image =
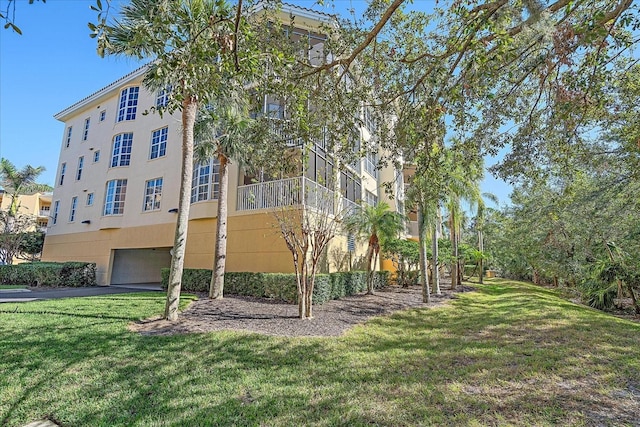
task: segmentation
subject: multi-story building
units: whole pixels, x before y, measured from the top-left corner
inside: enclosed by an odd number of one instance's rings
[[[38,231],[46,231],[48,219],[50,214],[52,195],[51,193],[36,193],[32,194],[18,195],[19,214],[23,214],[30,215],[36,218],[36,224],[35,229]],[[11,204],[11,197],[0,190],[0,210],[8,211]]]
[[[142,67],[83,99],[55,115],[65,126],[43,256],[43,260],[58,261],[71,260],[97,262],[98,284],[160,282],[160,268],[169,266],[175,230],[181,167],[181,126],[179,114],[142,114],[167,100],[165,92],[152,93],[143,86],[142,81],[146,68]],[[374,154],[342,170],[333,167],[332,155],[317,141],[309,151],[308,159],[299,176],[270,181],[247,175],[234,161],[229,169],[229,207],[226,271],[293,272],[291,255],[279,234],[273,212],[280,205],[293,203],[314,204],[311,195],[318,195],[320,187],[331,194],[340,193],[341,206],[358,203],[376,203],[383,199],[395,208],[398,199],[386,195],[380,184],[396,179],[394,168],[376,169]],[[216,159],[194,165],[188,235],[185,259],[185,268],[212,268],[213,262],[218,190],[218,168]],[[296,16],[296,31],[309,40],[310,51],[321,49],[322,37],[315,32],[328,15],[286,4],[283,14]],[[333,248],[346,252],[355,248],[346,235],[334,239]],[[333,171],[335,188],[324,189],[325,180],[319,178],[321,171]],[[265,98],[263,113],[272,116],[278,105]],[[360,133],[368,136],[371,130],[365,127]],[[336,268],[328,261],[326,269]]]

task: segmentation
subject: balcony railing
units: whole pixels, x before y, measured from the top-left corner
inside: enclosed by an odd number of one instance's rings
[[[334,192],[311,180],[305,177],[297,177],[285,179],[258,183],[238,187],[237,198],[237,205],[236,209],[239,211],[246,211],[277,208],[287,206],[307,206],[325,210],[329,214],[335,214],[335,199]]]
[[[39,212],[39,216],[44,217],[48,217],[50,214],[50,209],[41,209]]]

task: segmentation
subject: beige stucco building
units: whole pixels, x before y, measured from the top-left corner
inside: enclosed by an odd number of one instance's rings
[[[151,93],[143,85],[144,66],[119,79],[60,112],[54,116],[65,124],[43,255],[43,260],[58,261],[73,260],[97,263],[99,285],[126,283],[160,282],[160,268],[169,266],[177,214],[181,156],[181,126],[179,114],[142,114],[164,101],[164,93]],[[310,151],[310,159],[301,176],[258,183],[234,163],[230,166],[227,271],[293,272],[291,255],[275,227],[273,209],[283,202],[282,193],[299,192],[295,199],[311,203],[310,194],[319,194],[316,169],[331,162],[331,155],[316,144]],[[185,268],[212,268],[217,205],[218,176],[217,163],[212,161],[194,165],[189,228],[185,260]],[[331,188],[343,207],[359,203],[376,203],[383,200],[400,210],[401,193],[390,199],[381,187],[382,182],[402,181],[401,175],[391,168],[377,170],[370,156],[343,170],[336,170],[336,188]],[[312,31],[327,16],[302,8],[287,6],[286,14],[296,14],[296,30],[308,38],[317,51],[323,39]],[[330,253],[353,251],[346,235],[334,239]],[[278,106],[265,99],[263,113],[270,113]],[[365,127],[359,133],[368,137],[370,130]],[[329,260],[328,269],[335,269],[336,265]],[[355,250],[363,253],[364,245]]]
[[[23,195],[19,195],[18,200],[18,213],[23,214],[30,215],[36,218],[36,226],[39,231],[46,231],[47,224],[50,213],[52,194],[50,193],[33,193],[35,194]],[[0,210],[8,211],[11,204],[11,197],[0,190]]]

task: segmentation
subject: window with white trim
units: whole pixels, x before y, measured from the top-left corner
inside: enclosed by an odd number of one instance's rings
[[[54,206],[52,218],[52,223],[55,225],[57,222],[60,201],[58,200],[54,202]]]
[[[163,107],[167,106],[172,88],[171,84],[165,88],[158,90],[157,94],[156,95],[156,107]]]
[[[67,128],[67,132],[65,144],[65,148],[69,148],[71,140],[72,134],[72,126],[70,126]]]
[[[124,133],[124,134],[115,135],[114,139],[112,153],[111,167],[125,166],[129,166],[131,157],[131,153],[133,138],[133,133]]]
[[[89,130],[90,124],[90,118],[86,118],[84,123],[84,127],[82,141],[87,141],[88,137]]]
[[[66,162],[63,162],[61,165],[60,174],[59,178],[58,185],[63,185],[64,180],[66,172]]]
[[[76,196],[72,197],[70,212],[69,217],[69,222],[74,222],[75,220],[77,205],[78,198],[79,197]]]
[[[136,86],[123,89],[120,96],[118,112],[117,118],[117,122],[128,120],[134,120],[136,117],[137,106],[139,93],[139,88],[140,87]]]
[[[143,211],[152,211],[160,209],[160,205],[162,194],[163,178],[157,178],[146,181],[145,188],[145,193]]]
[[[370,175],[375,178],[379,177],[378,176],[378,171],[377,166],[378,162],[377,155],[376,153],[370,152],[369,151],[366,153],[365,164],[365,171]]]
[[[376,206],[378,203],[378,196],[371,192],[367,190],[365,190],[365,193],[366,203],[370,205],[371,206]]]
[[[78,160],[78,165],[77,169],[76,180],[80,180],[82,175],[84,160],[84,156],[80,156]]]
[[[120,215],[124,213],[124,208],[127,184],[127,179],[115,179],[107,182],[106,187],[103,215],[105,216],[114,215]]]
[[[210,159],[209,161],[197,163],[194,167],[192,180],[191,203],[208,200],[218,200],[219,184],[219,161],[216,159]]]
[[[150,155],[150,159],[154,159],[165,156],[166,152],[167,139],[168,133],[168,126],[163,128],[159,129],[152,132],[151,148]]]
[[[100,150],[96,150],[94,153],[93,160],[94,163],[97,163],[100,159]]]
[[[86,204],[87,206],[91,206],[93,205],[94,197],[94,193],[88,193],[87,196]]]
[[[106,110],[104,110],[100,112],[99,119],[100,122],[104,121],[106,118]]]

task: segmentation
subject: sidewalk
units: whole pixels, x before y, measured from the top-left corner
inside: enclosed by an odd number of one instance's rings
[[[155,291],[159,292],[163,290],[159,284],[154,284],[149,283],[145,284],[130,284],[93,287],[54,289],[50,288],[45,290],[16,289],[14,290],[9,289],[0,291],[0,303],[17,302],[26,302],[45,299],[50,299],[82,297],[141,292]]]

